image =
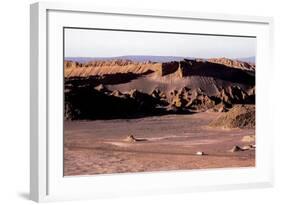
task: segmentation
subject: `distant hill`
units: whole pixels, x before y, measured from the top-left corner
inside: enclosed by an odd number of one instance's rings
[[[129,55],[127,56],[108,57],[66,57],[65,60],[71,61],[75,61],[81,63],[83,63],[91,61],[96,61],[115,60],[123,59],[130,60],[136,62],[145,62],[149,61],[154,62],[161,62],[180,61],[187,57],[171,56],[155,56],[137,55]],[[193,58],[187,58],[190,59],[195,59]]]
[[[159,63],[175,61],[181,61],[185,59],[193,60],[196,58],[192,57],[172,56],[156,56],[138,55],[130,55],[126,56],[108,57],[65,57],[64,61],[65,60],[70,61],[75,61],[80,63],[84,63],[92,61],[97,61],[114,60],[118,60],[123,59],[130,60],[136,62],[149,62],[147,61],[155,62],[159,62]],[[235,60],[243,61],[248,63],[255,64],[255,58],[253,55],[252,57],[242,58],[235,58]]]
[[[254,64],[255,64],[256,58],[255,60],[255,56],[250,56],[252,57],[242,58],[236,58],[236,60],[237,60],[249,63]]]

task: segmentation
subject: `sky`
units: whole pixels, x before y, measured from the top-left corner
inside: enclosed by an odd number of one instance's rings
[[[137,32],[127,31],[96,30],[92,29],[79,29],[65,28],[64,37],[65,57],[113,57],[131,55],[165,56],[176,56],[185,57],[206,58],[218,57],[235,58],[242,58],[255,56],[256,50],[256,38],[252,37],[215,36],[205,35],[176,34],[166,33]]]

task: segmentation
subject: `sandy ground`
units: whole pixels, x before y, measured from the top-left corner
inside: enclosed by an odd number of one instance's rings
[[[65,121],[64,144],[64,176],[134,172],[179,170],[217,168],[238,167],[246,167],[255,166],[255,150],[249,150],[232,153],[228,151],[235,145],[244,146],[250,143],[241,141],[243,136],[256,133],[254,129],[229,129],[211,128],[206,125],[220,114],[216,113],[200,113],[191,115],[169,115],[158,117],[149,117],[137,119],[82,121]],[[131,133],[134,137],[147,139],[147,141],[135,142],[128,142],[124,140]],[[208,155],[198,156],[195,154],[198,151],[202,151]]]

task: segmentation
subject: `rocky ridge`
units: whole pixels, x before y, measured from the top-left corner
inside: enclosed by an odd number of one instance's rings
[[[174,61],[166,63],[148,62],[141,63],[128,60],[99,61],[83,63],[68,61],[64,62],[65,69],[64,73],[65,77],[65,118],[73,120],[76,119],[100,119],[123,118],[140,117],[150,115],[160,115],[170,113],[187,113],[207,111],[218,112],[226,112],[232,107],[237,104],[255,104],[255,70],[254,65],[247,64],[243,62],[224,59],[211,59],[208,61],[198,59],[192,60],[185,59],[184,61]]]

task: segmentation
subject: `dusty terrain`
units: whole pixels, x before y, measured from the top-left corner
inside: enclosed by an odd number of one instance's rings
[[[100,60],[83,62],[64,60],[64,67],[64,163],[64,176],[114,173],[177,170],[255,166],[255,64],[224,58],[202,59],[184,59],[166,62],[148,61],[142,62],[125,59]]]
[[[65,121],[64,156],[64,175],[68,176],[73,175],[90,175],[95,174],[158,171],[197,169],[233,167],[244,167],[255,166],[255,150],[249,150],[234,152],[229,151],[236,145],[243,147],[253,142],[243,140],[244,136],[252,135],[255,133],[254,129],[233,129],[211,128],[207,126],[209,122],[218,117],[219,113],[210,113],[206,112],[189,115],[168,115],[157,117],[149,117],[134,119],[83,121]],[[139,139],[146,139],[146,141],[134,142],[127,141],[126,137],[131,134]],[[202,156],[195,155],[199,151],[203,152],[206,154]]]

